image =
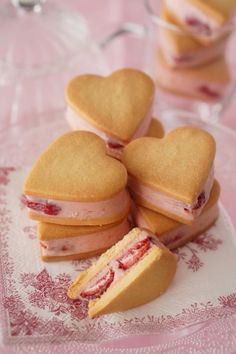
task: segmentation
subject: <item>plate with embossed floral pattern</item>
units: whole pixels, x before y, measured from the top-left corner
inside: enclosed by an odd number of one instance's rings
[[[46,124],[36,129],[32,129],[14,141],[5,142],[0,148],[0,243],[1,341],[0,348],[2,353],[30,352],[37,353],[67,353],[142,352],[171,352],[180,353],[194,351],[201,353],[218,348],[224,348],[224,352],[233,352],[236,348],[236,280],[234,273],[236,266],[236,238],[235,234],[236,216],[236,186],[235,182],[236,170],[236,133],[220,125],[205,123],[193,118],[182,112],[175,116],[167,117],[163,123],[167,131],[175,127],[188,124],[206,129],[215,137],[217,143],[216,168],[216,176],[221,185],[220,216],[215,225],[201,235],[193,242],[175,251],[178,258],[178,268],[176,276],[168,291],[158,299],[133,310],[104,316],[92,320],[87,317],[87,304],[79,301],[71,301],[66,295],[66,290],[74,277],[93,263],[94,259],[54,263],[43,263],[40,258],[35,223],[27,218],[25,210],[20,201],[21,187],[28,170],[35,159],[48,143],[68,129],[62,120]]]

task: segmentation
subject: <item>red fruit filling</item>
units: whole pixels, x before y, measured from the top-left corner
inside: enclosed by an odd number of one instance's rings
[[[204,94],[211,98],[213,98],[217,99],[221,97],[221,95],[219,93],[212,90],[207,86],[205,85],[203,85],[199,87],[199,91]]]
[[[185,23],[189,26],[194,28],[195,29],[201,34],[209,36],[211,34],[211,30],[208,24],[203,22],[196,18],[192,16],[190,16],[185,19]]]
[[[61,210],[62,209],[58,206],[54,204],[45,202],[46,203],[38,202],[34,202],[28,199],[27,198],[24,194],[21,199],[22,203],[27,207],[36,211],[38,211],[48,215],[54,215],[52,216],[58,215]]]
[[[108,140],[107,142],[107,146],[111,149],[122,149],[124,146],[121,144],[117,142],[111,141]]]
[[[63,245],[61,249],[63,251],[68,251],[70,249],[65,245]]]
[[[178,64],[191,62],[193,58],[192,56],[184,55],[180,56],[182,55],[173,57],[174,62]]]
[[[48,248],[46,244],[44,244],[41,240],[40,242],[40,246],[45,249],[47,249]]]
[[[98,280],[94,285],[89,288],[85,290],[80,293],[80,296],[89,300],[94,299],[100,296],[108,289],[112,282],[113,282],[115,273],[112,268],[110,268],[107,273]]]
[[[198,197],[197,201],[192,208],[192,212],[193,211],[199,209],[206,201],[205,192],[202,192]],[[190,210],[186,208],[184,208],[185,211],[189,213],[190,211],[191,213],[191,210]]]
[[[151,239],[148,237],[143,240],[138,242],[135,244],[129,249],[118,259],[117,260],[120,269],[126,270],[128,269],[136,263],[137,263],[140,258],[144,255],[151,246]]]
[[[198,197],[197,201],[193,208],[193,210],[197,210],[198,209],[204,204],[206,200],[205,194],[203,191]]]

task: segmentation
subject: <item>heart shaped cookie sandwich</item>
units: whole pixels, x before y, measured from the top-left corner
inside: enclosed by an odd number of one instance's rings
[[[118,161],[106,155],[106,150],[105,145],[102,139],[93,133],[81,131],[67,133],[60,137],[48,147],[48,148],[39,158],[34,165],[25,182],[23,189],[23,202],[28,207],[30,218],[40,221],[66,225],[101,225],[116,222],[122,219],[128,214],[130,206],[130,199],[128,193],[125,189],[127,180],[127,173],[125,167]]]
[[[213,137],[205,131],[197,128],[187,127],[181,127],[172,131],[162,139],[147,137],[139,138],[132,142],[125,148],[122,156],[122,160],[128,171],[129,175],[129,187],[136,203],[158,212],[182,223],[191,224],[196,217],[199,216],[204,206],[208,200],[214,179],[213,165],[215,154],[215,142]]]
[[[194,221],[192,225],[185,225],[171,219],[159,213],[153,211],[149,209],[137,205],[135,211],[135,222],[137,226],[150,230],[154,234],[158,237],[158,238],[164,245],[170,249],[174,249],[184,245],[189,242],[194,240],[197,236],[201,234],[210,228],[215,222],[219,214],[218,201],[220,193],[220,188],[219,184],[215,179],[211,192],[210,197],[201,214]]]
[[[159,31],[159,38],[162,51],[164,57],[169,66],[173,68],[184,68],[197,66],[211,61],[223,54],[226,47],[227,41],[229,36],[225,35],[221,38],[216,40],[209,46],[203,46],[199,43],[190,35],[182,30],[178,27],[171,27],[171,26],[178,26],[176,21],[166,8],[164,1],[161,12],[161,17],[170,27],[167,26],[160,26]]]
[[[94,317],[108,313],[124,311],[144,304],[155,299],[165,292],[170,284],[175,274],[177,263],[175,255],[172,253],[149,232],[135,228],[120,241],[106,252],[88,269],[80,274],[68,290],[68,296],[73,299],[89,300],[89,308],[88,313],[90,317]]]
[[[165,4],[171,14],[176,20],[182,28],[200,43],[206,46],[208,46],[214,42],[232,29],[232,23],[236,8],[236,4],[235,0],[229,0],[225,1],[219,0],[207,0],[209,1],[201,0],[178,0],[180,1],[165,0]]]
[[[87,130],[95,133],[105,140],[109,153],[117,157],[119,151],[131,140],[145,135],[148,129],[151,119],[152,108],[155,90],[154,84],[151,78],[143,72],[133,69],[123,69],[113,72],[110,76],[106,77],[95,75],[83,75],[76,77],[70,81],[66,88],[65,95],[68,106],[67,115],[67,119],[73,130]]]

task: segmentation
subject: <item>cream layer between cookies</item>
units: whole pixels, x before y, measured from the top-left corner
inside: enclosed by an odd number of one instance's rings
[[[187,221],[192,221],[201,214],[203,208],[207,202],[209,198],[211,190],[214,180],[214,172],[213,167],[210,172],[203,188],[196,200],[193,204],[189,204],[177,199],[171,197],[166,194],[144,184],[131,176],[129,178],[128,184],[133,194],[136,195],[155,207],[168,213],[174,216],[174,215]]]
[[[105,133],[105,132],[94,126],[88,121],[75,112],[72,108],[68,107],[67,109],[66,118],[70,126],[74,130],[86,130],[94,133],[101,137],[105,141],[108,154],[120,160],[123,149],[127,143],[117,138],[111,136]],[[153,104],[149,111],[143,119],[135,132],[130,140],[132,140],[144,136],[147,132],[151,121],[153,109]]]
[[[40,241],[42,256],[47,257],[67,256],[70,255],[86,253],[93,252],[100,249],[109,248],[121,239],[124,235],[128,233],[130,229],[129,221],[125,218],[121,223],[117,224],[105,229],[98,230],[92,233],[88,234],[84,234],[77,236],[61,238],[44,240]]]
[[[205,211],[197,218],[194,221],[191,225],[187,225],[179,223],[179,225],[175,228],[170,231],[159,234],[157,229],[156,236],[157,234],[158,238],[164,245],[170,249],[173,249],[179,246],[180,244],[183,245],[193,236],[197,236],[202,232],[208,229],[214,222],[217,218],[219,213],[219,209],[217,204],[212,206],[212,207]],[[136,209],[135,221],[137,226],[147,229],[150,229],[150,227],[142,215],[143,214]]]
[[[189,50],[186,50],[182,52],[177,52],[167,40],[165,34],[160,34],[160,42],[162,51],[165,58],[169,66],[176,68],[186,68],[196,66],[210,61],[214,59],[223,54],[227,43],[227,38],[223,39],[212,44],[211,46],[205,47],[199,45],[199,49],[193,51]],[[181,41],[181,34],[180,39]]]
[[[130,202],[130,198],[128,192],[125,190],[123,190],[111,198],[105,200],[93,202],[81,202],[67,201],[51,199],[46,199],[29,195],[25,195],[23,203],[31,210],[36,214],[41,215],[46,215],[53,218],[70,218],[82,220],[88,220],[104,218],[109,218],[123,213],[122,212],[129,206]]]
[[[225,31],[227,25],[228,25],[229,21],[223,25],[212,17],[206,14],[197,7],[191,4],[190,0],[180,0],[176,1],[170,0],[165,0],[166,5],[169,10],[175,17],[179,19],[179,20],[194,36],[200,40],[205,39],[210,42],[215,40],[221,36]]]

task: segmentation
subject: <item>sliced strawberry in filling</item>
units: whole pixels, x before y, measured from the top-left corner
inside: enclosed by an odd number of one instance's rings
[[[113,282],[115,273],[113,269],[111,268],[110,268],[107,273],[100,278],[96,283],[87,289],[83,290],[80,294],[81,297],[91,300],[92,299],[94,299],[100,296],[108,289],[112,282]]]
[[[44,203],[40,202],[36,202],[29,200],[24,194],[21,199],[22,203],[27,207],[36,211],[38,211],[48,215],[58,215],[61,210],[61,209],[58,205],[51,203],[46,202]]]
[[[112,141],[109,141],[108,139],[107,144],[108,148],[113,149],[122,149],[124,146],[120,143]]]
[[[199,87],[199,91],[209,97],[215,99],[217,99],[221,97],[220,93],[219,93],[215,91],[214,91],[206,85],[203,85]]]
[[[45,249],[49,248],[48,247],[46,244],[41,241],[40,242],[40,246]]]
[[[206,201],[206,197],[204,191],[203,191],[198,197],[197,201],[193,208],[193,210],[196,210],[200,208]]]
[[[126,270],[130,268],[132,266],[139,261],[139,260],[148,250],[151,246],[151,239],[148,237],[143,240],[138,242],[135,244],[122,255],[117,261],[119,265],[119,268]]]
[[[211,30],[208,24],[203,22],[200,20],[192,16],[188,16],[185,20],[185,23],[189,26],[195,29],[198,33],[203,34],[209,36],[211,34]]]
[[[173,59],[175,62],[176,63],[178,64],[191,62],[193,59],[193,57],[188,55],[181,55],[177,56],[174,56]]]

